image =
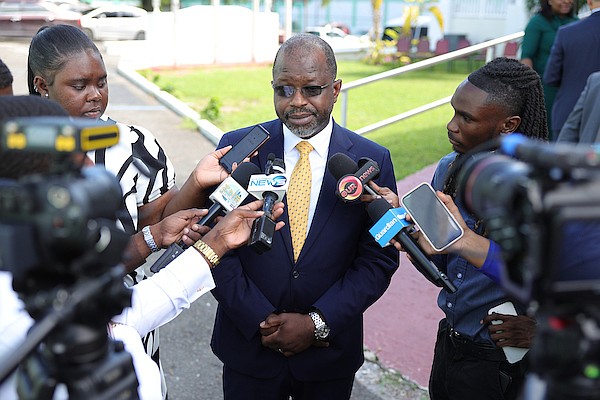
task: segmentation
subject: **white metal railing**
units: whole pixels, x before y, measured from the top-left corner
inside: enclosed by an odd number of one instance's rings
[[[349,93],[352,89],[405,73],[431,67],[440,63],[464,57],[482,50],[486,49],[486,63],[497,57],[497,46],[501,44],[519,39],[523,37],[524,31],[519,32],[484,42],[465,48],[430,58],[401,67],[353,81],[343,86],[341,90],[341,125],[347,127],[347,120]],[[451,96],[444,98],[425,105],[356,130],[354,131],[359,134],[363,134],[383,127],[407,118],[446,104],[450,101]]]

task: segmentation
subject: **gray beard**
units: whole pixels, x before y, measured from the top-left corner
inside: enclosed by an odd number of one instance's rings
[[[298,137],[302,139],[308,139],[316,135],[317,133],[315,130],[317,126],[317,121],[309,125],[301,126],[301,127],[294,125],[290,123],[286,123],[286,125],[291,132]]]

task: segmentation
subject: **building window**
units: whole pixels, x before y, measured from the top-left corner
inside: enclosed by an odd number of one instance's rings
[[[455,17],[480,18],[507,18],[507,4],[506,0],[455,0],[452,2],[453,6],[453,12]]]

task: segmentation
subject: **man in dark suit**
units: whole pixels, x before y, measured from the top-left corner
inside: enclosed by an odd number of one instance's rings
[[[600,70],[600,19],[600,0],[586,0],[592,13],[589,17],[560,28],[557,33],[546,68],[543,78],[545,84],[559,87],[552,110],[552,139],[556,139],[569,114],[573,109],[585,85],[586,80],[590,74]]]
[[[284,160],[290,185],[285,198],[286,210],[281,218],[287,225],[274,235],[271,249],[261,254],[248,247],[237,250],[222,259],[223,266],[214,275],[217,287],[212,293],[219,302],[211,345],[214,352],[224,364],[223,386],[225,399],[264,400],[296,399],[325,400],[350,398],[355,373],[363,363],[363,312],[384,293],[398,264],[398,253],[393,247],[380,249],[367,230],[372,226],[363,204],[345,203],[335,196],[336,179],[326,171],[327,159],[340,151],[355,160],[368,156],[382,168],[376,183],[392,188],[397,187],[388,150],[336,124],[330,115],[341,89],[335,57],[330,46],[315,35],[301,34],[288,39],[277,52],[273,67],[274,104],[278,119],[262,124],[272,136],[252,160],[262,169],[270,152]],[[218,147],[235,143],[249,131],[251,127],[225,134]],[[300,183],[304,192],[298,195],[294,187]],[[305,168],[301,174],[291,172],[296,169]],[[307,209],[297,203],[306,200]]]
[[[600,142],[600,72],[596,72],[589,76],[587,83],[574,108],[564,125],[557,140],[559,142],[566,142],[590,144]]]

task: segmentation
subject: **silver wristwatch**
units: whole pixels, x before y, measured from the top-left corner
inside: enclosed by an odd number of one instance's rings
[[[160,251],[160,249],[156,244],[153,237],[151,232],[149,226],[145,226],[142,230],[145,242],[153,254],[154,253]]]
[[[315,326],[314,335],[317,340],[325,340],[329,337],[330,329],[325,322],[321,316],[317,311],[310,311],[308,314],[311,318]]]

